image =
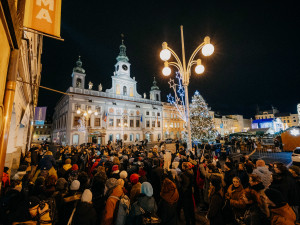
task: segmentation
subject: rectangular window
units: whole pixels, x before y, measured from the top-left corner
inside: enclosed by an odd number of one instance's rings
[[[146,111],[146,115],[149,115],[149,111]]]
[[[114,126],[114,119],[109,119],[109,126],[112,127]]]
[[[100,125],[100,118],[95,118],[94,122],[94,126],[97,127],[101,126]]]
[[[160,121],[157,122],[157,127],[160,127]]]
[[[134,120],[130,120],[130,127],[134,127]]]
[[[178,124],[174,123],[175,128],[178,126],[176,125]]]
[[[173,123],[172,124],[171,122],[170,127],[173,128]]]
[[[128,122],[127,119],[124,119],[123,121],[124,125],[127,124],[126,126],[128,126]]]
[[[158,111],[157,116],[160,117],[160,112],[159,113]]]
[[[293,122],[296,122],[296,120],[293,120]]]
[[[38,134],[38,131],[36,131],[36,134]]]
[[[146,127],[150,127],[150,121],[148,119],[146,122]]]
[[[155,116],[155,112],[152,112],[152,116]]]
[[[120,119],[116,119],[116,126],[119,127],[121,126],[121,120]]]
[[[290,120],[287,120],[287,123],[290,123]]]
[[[152,127],[155,127],[155,121],[152,121]]]
[[[140,120],[136,120],[136,127],[140,127]]]
[[[73,126],[78,126],[79,125],[79,121],[80,117],[76,116],[74,117]]]

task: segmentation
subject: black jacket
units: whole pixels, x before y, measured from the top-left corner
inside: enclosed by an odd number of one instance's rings
[[[76,210],[73,217],[72,224],[73,225],[95,225],[97,220],[97,214],[95,209],[94,209],[92,204],[85,202],[79,202],[76,208]]]
[[[222,212],[223,200],[222,196],[218,193],[214,193],[210,198],[209,209],[208,208],[207,218],[209,219],[210,223],[210,225],[223,225],[224,223]]]

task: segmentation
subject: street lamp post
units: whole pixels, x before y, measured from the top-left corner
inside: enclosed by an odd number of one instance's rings
[[[171,74],[171,70],[169,66],[173,66],[178,69],[184,87],[185,93],[185,107],[186,105],[185,112],[186,120],[188,132],[188,140],[187,147],[188,147],[187,151],[192,150],[191,139],[191,129],[189,115],[189,106],[188,89],[189,81],[191,74],[191,67],[196,64],[195,71],[198,75],[204,72],[204,67],[201,63],[201,59],[194,60],[197,53],[202,49],[202,54],[205,56],[210,56],[214,51],[214,46],[210,43],[210,39],[207,35],[204,39],[204,42],[197,47],[192,54],[186,66],[185,52],[184,43],[183,27],[181,24],[181,33],[182,55],[182,63],[176,53],[168,46],[166,42],[162,42],[162,50],[160,53],[160,57],[164,62],[164,67],[162,71],[163,75],[168,76]],[[172,55],[175,58],[176,62],[168,62]]]
[[[87,110],[83,110],[77,109],[76,113],[79,115],[81,115],[81,117],[83,117],[85,121],[85,141],[87,142],[85,142],[87,146],[88,140],[88,125],[87,123],[91,117],[91,116],[93,113],[96,117],[98,114],[98,112],[96,111],[92,111],[91,109]]]

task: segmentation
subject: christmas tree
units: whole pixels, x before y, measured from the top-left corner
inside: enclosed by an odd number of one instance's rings
[[[217,133],[215,129],[214,130],[214,125],[213,120],[209,112],[207,105],[205,101],[198,91],[197,90],[192,98],[192,102],[190,105],[190,115],[191,133],[192,141],[195,142],[200,142],[213,141],[216,137]]]

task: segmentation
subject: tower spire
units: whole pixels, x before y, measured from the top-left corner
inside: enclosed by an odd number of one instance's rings
[[[122,42],[119,48],[120,48],[120,51],[118,57],[116,58],[118,62],[119,61],[128,62],[129,60],[127,56],[126,55],[126,47],[124,43],[124,34],[121,34],[121,39],[122,37],[121,42]]]
[[[82,67],[82,64],[81,57],[79,54],[78,60],[76,62],[76,67],[73,68],[73,70],[74,72],[85,73],[85,71]]]

